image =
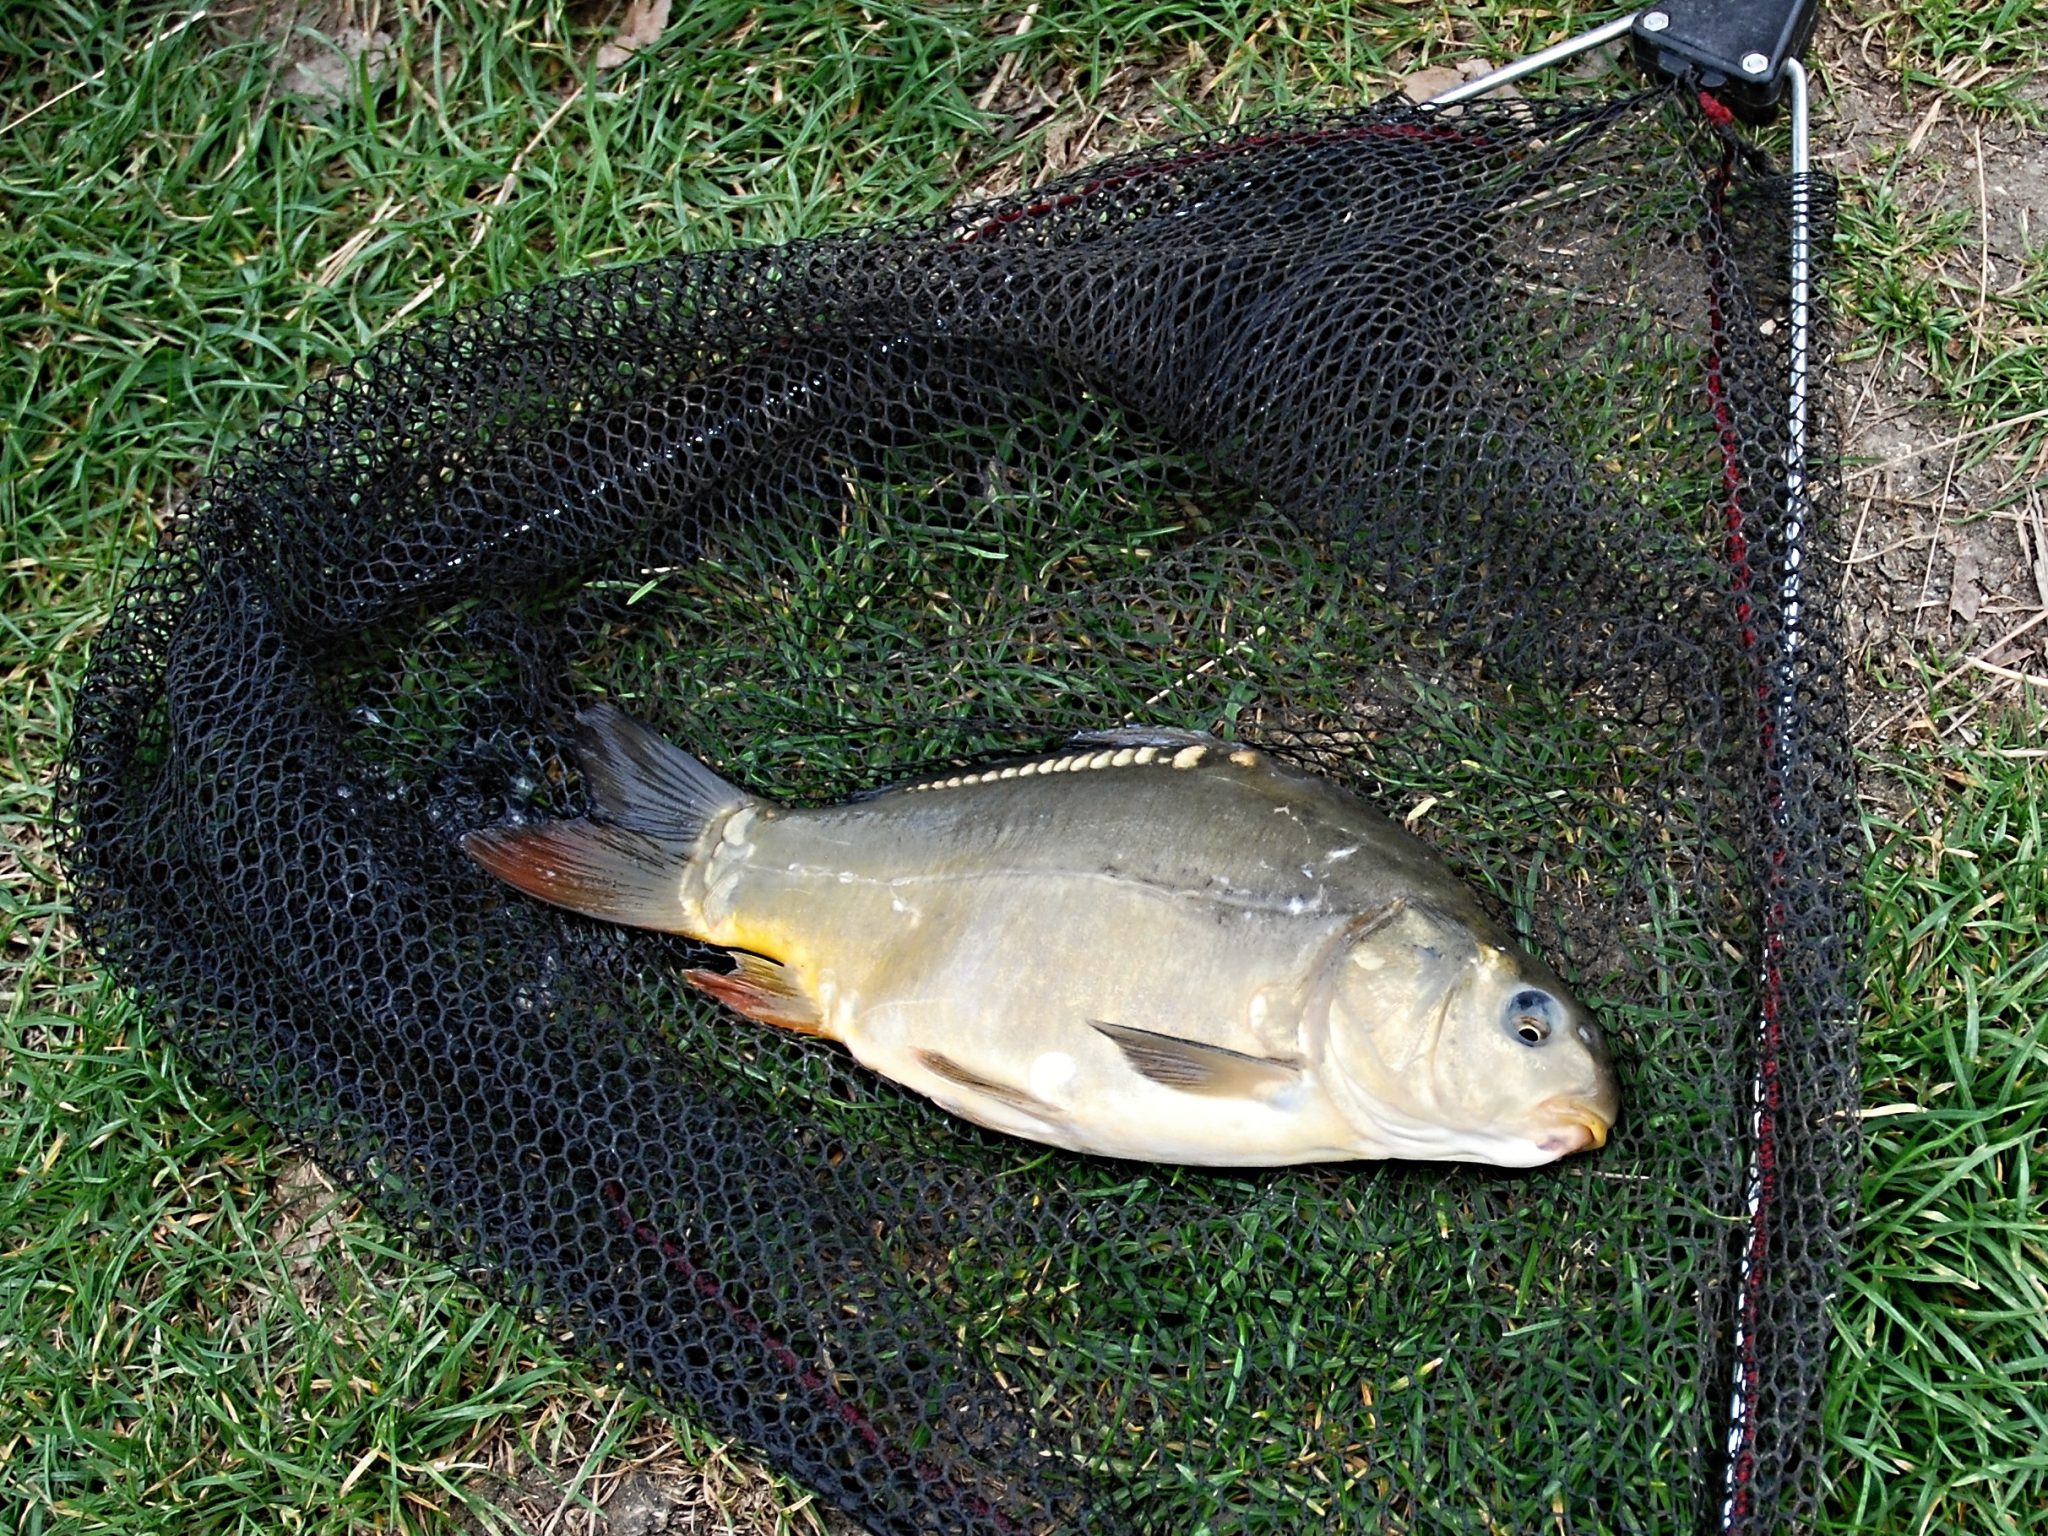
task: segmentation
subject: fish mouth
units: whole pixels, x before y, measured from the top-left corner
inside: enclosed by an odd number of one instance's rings
[[[1539,1110],[1553,1115],[1563,1123],[1537,1139],[1537,1144],[1543,1150],[1560,1157],[1598,1149],[1605,1145],[1611,1128],[1609,1120],[1592,1107],[1573,1099],[1551,1099],[1538,1106]]]

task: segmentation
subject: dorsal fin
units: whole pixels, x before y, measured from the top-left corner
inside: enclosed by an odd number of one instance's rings
[[[1132,747],[1149,746],[1177,750],[1190,746],[1202,746],[1229,752],[1239,745],[1208,734],[1169,727],[1127,725],[1082,732],[1070,739],[1073,746]]]
[[[938,770],[921,777],[852,796],[854,802],[898,793],[944,790],[1044,774],[1137,767],[1193,768],[1219,754],[1230,755],[1232,761],[1249,764],[1252,749],[1196,732],[1150,727],[1121,727],[1077,734],[1062,746],[1036,754],[954,770]]]

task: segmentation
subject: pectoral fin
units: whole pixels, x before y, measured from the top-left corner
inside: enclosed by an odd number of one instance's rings
[[[749,1018],[797,1033],[822,1036],[827,1034],[821,1013],[787,966],[762,956],[741,952],[735,954],[736,969],[731,974],[699,969],[685,971],[684,978],[691,986],[721,1001]]]
[[[1270,1099],[1297,1085],[1302,1076],[1300,1063],[1261,1057],[1122,1025],[1091,1020],[1093,1027],[1118,1046],[1133,1069],[1152,1081],[1183,1092],[1225,1098]]]

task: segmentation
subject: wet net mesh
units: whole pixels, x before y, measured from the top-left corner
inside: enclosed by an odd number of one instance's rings
[[[315,385],[213,473],[117,609],[80,700],[64,795],[69,866],[89,941],[199,1066],[426,1248],[466,1264],[701,1423],[744,1441],[880,1533],[1137,1532],[1785,1530],[1815,1507],[1817,1394],[1853,1159],[1855,901],[1823,416],[1815,404],[1805,487],[1788,484],[1788,227],[1797,198],[1826,232],[1827,188],[1781,176],[1684,92],[1426,113],[1403,104],[1263,122],[1138,153],[1016,198],[830,239],[658,261],[514,294],[418,327]],[[1090,1160],[985,1133],[862,1071],[839,1050],[733,1017],[680,982],[706,950],[547,909],[505,890],[460,853],[465,829],[584,809],[568,724],[594,699],[612,699],[757,792],[805,804],[1127,721],[1219,730],[1294,753],[1411,823],[1594,1007],[1615,1043],[1626,1106],[1606,1151],[1533,1172],[1369,1163],[1237,1174]],[[1047,964],[1122,963],[1046,911]]]

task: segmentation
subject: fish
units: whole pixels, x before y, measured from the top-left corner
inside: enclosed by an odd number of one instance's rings
[[[687,983],[752,1020],[841,1044],[868,1069],[985,1128],[1082,1153],[1161,1163],[1242,1168],[1393,1157],[1531,1167],[1604,1146],[1619,1111],[1619,1089],[1600,1026],[1548,965],[1516,945],[1426,844],[1336,783],[1240,742],[1182,730],[1130,727],[1086,733],[1046,755],[932,775],[819,808],[793,808],[747,792],[612,704],[579,715],[575,747],[591,808],[587,817],[484,827],[464,836],[467,855],[518,892],[597,919],[679,934],[730,951],[731,969],[689,968]]]

